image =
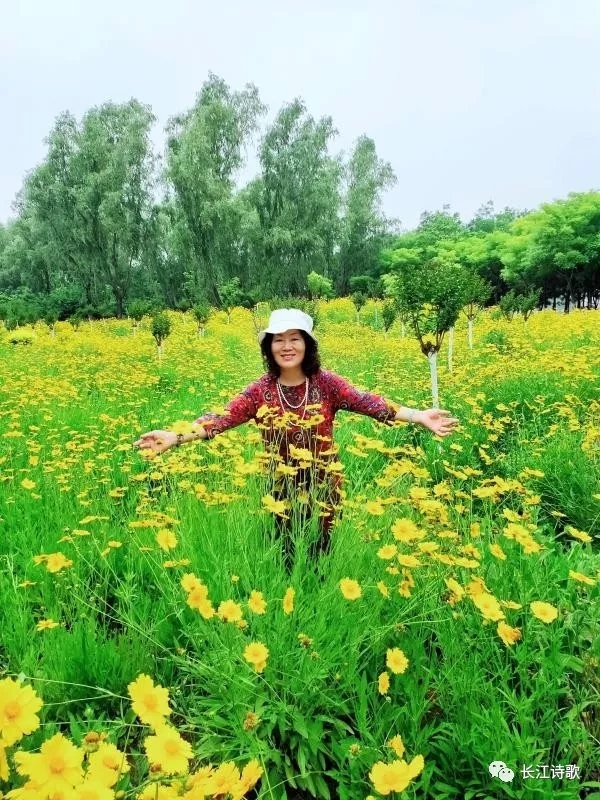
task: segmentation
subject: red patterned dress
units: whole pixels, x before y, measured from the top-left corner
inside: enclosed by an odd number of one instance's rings
[[[276,476],[273,494],[276,500],[290,497],[291,489],[313,489],[313,494],[323,497],[319,519],[321,531],[327,547],[336,507],[341,503],[342,478],[333,437],[333,423],[336,412],[340,410],[351,411],[369,416],[384,424],[392,425],[395,419],[396,409],[380,396],[357,389],[340,376],[330,371],[320,370],[309,379],[306,412],[303,401],[306,388],[305,382],[295,386],[280,386],[284,400],[297,408],[293,409],[281,403],[275,377],[268,373],[251,384],[229,403],[224,414],[207,413],[194,421],[205,429],[209,438],[254,419],[259,427]],[[277,476],[277,465],[295,466],[299,469],[291,482],[286,475]],[[294,448],[310,452],[312,458]]]

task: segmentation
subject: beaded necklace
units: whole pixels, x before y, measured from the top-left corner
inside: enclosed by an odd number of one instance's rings
[[[298,405],[294,405],[289,402],[284,396],[280,385],[279,380],[276,380],[276,385],[278,393],[282,406],[286,405],[290,408],[297,409],[304,405],[304,408],[301,419],[305,417],[308,394],[309,381],[307,376],[305,379],[305,390],[304,397]]]

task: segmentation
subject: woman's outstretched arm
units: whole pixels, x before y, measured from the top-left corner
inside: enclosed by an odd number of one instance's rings
[[[174,446],[200,439],[207,439],[244,423],[255,417],[257,407],[255,385],[253,384],[236,397],[227,405],[225,414],[207,413],[195,420],[193,424],[194,428],[191,432],[183,434],[177,434],[171,431],[160,430],[144,433],[133,445],[143,450],[149,450],[156,454],[162,453]]]
[[[401,406],[396,415],[395,419],[411,423],[420,424],[428,429],[433,433],[440,436],[446,436],[453,432],[460,421],[453,417],[449,411],[440,409],[434,409],[420,410]]]
[[[437,435],[445,436],[452,432],[458,423],[457,419],[453,418],[448,411],[435,409],[420,410],[402,406],[397,410],[387,401],[380,396],[369,392],[359,390],[342,377],[330,372],[325,375],[332,405],[335,410],[346,410],[372,417],[380,422],[388,425],[397,420],[422,425]]]

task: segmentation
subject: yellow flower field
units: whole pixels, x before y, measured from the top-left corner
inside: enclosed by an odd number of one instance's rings
[[[299,526],[296,503],[277,502],[256,423],[146,459],[131,444],[144,431],[164,428],[185,433],[202,412],[217,412],[263,371],[250,311],[213,315],[202,338],[191,315],[169,312],[174,328],[159,355],[146,320],[135,333],[128,319],[57,325],[54,337],[41,322],[23,344],[12,345],[0,327],[0,790],[14,800],[142,798],[325,798],[494,796],[576,798],[600,780],[600,671],[600,314],[588,310],[564,315],[548,311],[508,322],[488,310],[476,321],[474,349],[467,346],[466,321],[456,327],[452,371],[444,347],[438,356],[441,404],[460,419],[460,429],[442,441],[403,422],[387,428],[366,417],[339,412],[334,430],[344,476],[344,497],[330,556],[310,557],[318,520]],[[323,366],[395,403],[423,409],[431,404],[427,360],[396,324],[384,338],[374,301],[363,308],[360,327],[349,299],[321,303],[317,332]],[[274,517],[279,515],[295,520],[296,560],[291,576],[285,571]],[[280,475],[311,467],[311,453],[298,448]],[[501,760],[515,773],[509,788],[490,773],[487,766]],[[538,764],[557,766],[552,779],[531,778],[523,768]]]

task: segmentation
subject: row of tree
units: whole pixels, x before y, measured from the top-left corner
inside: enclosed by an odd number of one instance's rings
[[[381,196],[396,180],[390,164],[378,158],[373,140],[361,136],[348,158],[329,154],[336,132],[329,116],[315,121],[299,99],[281,109],[258,143],[259,175],[240,188],[235,182],[265,110],[254,85],[235,92],[221,79],[211,74],[190,110],[168,121],[164,159],[153,152],[149,133],[155,121],[151,109],[136,100],[120,105],[109,103],[87,112],[79,123],[69,112],[59,117],[48,138],[46,160],[27,175],[14,207],[18,216],[0,231],[0,314],[16,317],[35,308],[37,316],[124,315],[133,301],[146,301],[172,308],[189,308],[199,303],[223,307],[289,295],[323,297],[353,293],[358,307],[366,298],[400,291],[389,284],[386,274],[412,288],[435,275],[441,286],[471,280],[478,298],[496,304],[507,295],[518,309],[533,296],[534,304],[597,307],[600,296],[600,193],[573,194],[530,213],[507,208],[498,213],[489,202],[466,224],[448,209],[423,214],[416,230],[402,233],[381,212]]]
[[[378,158],[373,140],[361,136],[348,159],[328,153],[336,132],[329,116],[315,121],[299,99],[282,108],[259,142],[260,174],[246,185],[238,188],[235,181],[265,108],[252,84],[237,93],[219,78],[211,74],[190,110],[168,121],[164,159],[152,152],[150,133],[155,120],[150,108],[135,100],[119,106],[111,103],[87,111],[80,123],[69,113],[61,114],[48,138],[48,153],[43,163],[29,173],[15,203],[18,218],[0,230],[0,291],[11,293],[28,290],[36,294],[66,296],[96,308],[110,303],[119,317],[125,313],[128,302],[136,298],[160,298],[167,306],[178,307],[202,297],[216,305],[221,302],[219,288],[237,278],[242,290],[256,300],[261,296],[304,292],[309,271],[316,270],[332,279],[337,293],[347,293],[350,277],[374,266],[392,225],[380,212],[381,193],[396,181],[390,165]]]

